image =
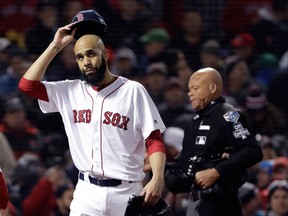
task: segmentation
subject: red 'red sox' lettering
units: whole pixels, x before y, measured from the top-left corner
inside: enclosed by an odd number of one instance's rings
[[[125,130],[127,130],[127,125],[130,119],[127,117],[122,115],[122,117],[119,113],[115,113],[108,111],[107,110],[104,114],[105,119],[104,119],[103,123],[107,125],[111,124],[112,126],[117,127],[117,126],[122,129]]]
[[[91,121],[91,110],[89,109],[87,110],[73,110],[74,122],[75,123],[90,123]]]

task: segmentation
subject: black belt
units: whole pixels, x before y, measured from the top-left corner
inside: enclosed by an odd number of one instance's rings
[[[117,179],[101,179],[89,176],[88,175],[90,183],[98,186],[105,187],[113,186],[117,186],[122,184],[122,181]],[[85,181],[84,176],[84,174],[80,172],[79,173],[79,179],[83,180],[84,181]],[[129,183],[131,183],[134,181],[129,181]]]
[[[190,198],[193,202],[203,198],[209,197],[209,196],[217,194],[222,194],[223,192],[223,190],[216,185],[213,186],[207,189],[201,190],[192,190],[190,193]]]

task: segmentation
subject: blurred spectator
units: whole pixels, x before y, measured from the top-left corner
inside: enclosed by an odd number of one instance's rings
[[[137,58],[133,50],[127,47],[121,47],[115,51],[115,55],[111,66],[111,72],[115,74],[116,75],[123,76],[127,78],[135,80],[136,79],[140,76],[140,73],[138,68],[137,67]]]
[[[70,23],[75,15],[76,14],[80,11],[84,10],[84,5],[86,6],[83,0],[62,0],[60,6],[59,11],[60,9],[58,26],[64,26]],[[89,8],[91,7],[86,7]],[[102,15],[102,10],[101,13]]]
[[[61,201],[61,197],[64,191],[69,189],[71,194],[67,194],[68,202],[69,207],[72,199],[72,194],[74,190],[72,186],[70,187],[68,186],[69,182],[65,174],[64,168],[58,165],[48,168],[43,177],[39,179],[39,180],[35,185],[28,196],[23,200],[22,205],[22,209],[23,216],[37,216],[41,213],[41,216],[50,216],[57,211],[58,215],[69,215],[69,208],[66,206],[64,207]],[[65,184],[68,188],[62,188]],[[57,204],[58,203],[61,205],[57,206]],[[61,209],[64,212],[60,212]]]
[[[259,194],[261,198],[262,203],[261,205],[263,210],[267,209],[266,208],[268,193],[268,189],[267,189],[269,185],[273,180],[273,172],[274,160],[270,159],[271,160],[262,160],[258,165],[258,167],[256,175],[256,185],[259,190]]]
[[[184,114],[188,114],[193,113],[193,111],[188,103],[186,103],[186,92],[184,92],[183,86],[180,79],[176,77],[170,77],[166,82],[164,90],[164,97],[165,99],[163,104],[158,107],[159,112],[166,127],[172,126],[173,124],[177,119],[179,117]]]
[[[252,35],[249,33],[239,33],[231,40],[232,54],[233,57],[242,60],[246,61],[247,64],[250,69],[250,72],[253,76],[254,74],[254,70],[256,58],[256,51],[255,46],[256,48],[256,42]]]
[[[44,175],[45,169],[45,168],[42,162],[38,156],[34,154],[28,153],[26,153],[18,159],[16,165],[12,171],[11,180],[10,190],[9,193],[11,197],[11,201],[15,206],[17,210],[22,211],[22,201],[29,195],[31,190],[42,176]]]
[[[288,142],[287,135],[276,134],[271,137],[271,141],[273,145],[273,147],[275,150],[278,156],[283,156],[288,157]]]
[[[204,67],[211,67],[219,71],[220,75],[221,74],[223,73],[224,61],[221,55],[221,46],[219,42],[215,40],[211,39],[204,42],[201,47],[200,58],[201,56],[201,66]]]
[[[237,103],[241,103],[243,100],[243,96],[244,98],[245,91],[252,81],[252,77],[250,73],[250,70],[246,61],[236,58],[235,59],[231,59],[227,62],[226,62],[223,70],[224,84],[224,94],[229,96],[234,97]]]
[[[176,48],[172,48],[168,47],[165,52],[163,56],[163,61],[167,67],[168,73],[167,75],[170,77],[171,76],[178,76],[178,68],[182,66],[183,64],[183,67],[189,67],[188,64],[188,63],[184,54],[181,50]]]
[[[252,183],[248,182],[247,182],[239,188],[239,196],[242,208],[243,216],[264,216],[264,212],[261,209],[261,197],[259,196],[259,192],[257,187]]]
[[[243,102],[244,108],[244,112],[247,117],[247,121],[250,126],[252,133],[270,136],[277,134],[286,134],[287,125],[284,114],[276,107],[268,101],[266,97],[266,93],[264,89],[260,84],[256,83],[251,83],[247,89],[247,93],[245,94],[244,103]]]
[[[193,71],[190,67],[183,52],[180,49],[178,52],[178,60],[176,66],[176,75],[181,81],[183,85],[183,89],[187,91],[188,93],[188,85],[191,74],[192,76]],[[187,95],[187,99],[188,101],[188,97]]]
[[[143,69],[147,68],[148,65],[152,63],[159,62],[165,62],[166,57],[169,46],[170,38],[169,34],[165,29],[161,28],[152,28],[140,37],[139,39],[143,46],[144,50],[138,57],[140,66]]]
[[[172,127],[167,127],[163,134],[163,139],[165,144],[166,150],[167,163],[168,162],[170,162],[177,157],[180,152],[182,148],[182,143],[184,135],[184,130],[178,127],[174,127],[170,126]]]
[[[192,8],[199,12],[203,18],[203,23],[205,23],[204,27],[206,34],[207,32],[207,37],[212,38],[213,38],[220,41],[221,40],[225,38],[225,32],[222,30],[221,25],[222,18],[223,14],[223,10],[227,0],[194,0],[192,1],[188,0],[184,0],[183,7],[186,8]]]
[[[257,42],[257,46],[256,48],[259,53],[263,53],[267,52],[275,54],[279,59],[288,48],[287,38],[288,36],[288,2],[285,0],[273,0],[271,5],[270,10],[268,9],[260,11],[261,18],[256,22],[252,25],[251,32],[255,38]]]
[[[70,210],[70,205],[72,201],[73,198],[74,188],[71,184],[68,185],[64,184],[57,189],[55,193],[56,199],[56,203],[57,205],[55,210],[54,211],[54,216],[69,216]]]
[[[109,26],[109,30],[106,36],[106,43],[114,49],[116,49],[122,46],[127,46],[133,48],[137,42],[137,39],[147,30],[146,25],[151,22],[151,17],[144,16],[141,10],[142,9],[141,0],[118,0],[119,6],[118,10],[114,10],[113,13],[108,16],[103,16],[104,19],[107,20],[107,25]]]
[[[8,96],[8,95],[18,91],[18,84],[20,79],[23,75],[27,69],[28,65],[30,66],[30,62],[27,59],[27,53],[22,50],[18,47],[17,47],[12,46],[9,50],[9,64],[4,73],[0,75],[0,87],[1,85],[0,92],[0,97],[2,98]]]
[[[163,95],[164,87],[167,75],[167,69],[166,65],[162,62],[156,62],[149,65],[148,66],[146,72],[145,86],[150,96],[154,102],[157,107],[164,102],[164,93]]]
[[[279,156],[278,155],[277,152],[273,145],[271,138],[265,135],[263,135],[257,134],[256,137],[257,141],[259,142],[262,149],[263,156],[263,160],[267,160],[274,159]]]
[[[83,5],[83,8],[93,8],[97,11],[99,11],[104,19],[108,25],[109,27],[110,25],[110,23],[108,23],[108,19],[112,18],[110,19],[113,21],[112,15],[113,16],[120,11],[120,7],[119,0],[105,0],[101,1],[89,0],[80,0]],[[70,0],[65,0],[68,1]],[[109,28],[110,30],[110,27]]]
[[[8,50],[11,44],[9,40],[8,39],[4,37],[0,37],[0,74],[4,73],[8,65],[9,61],[9,54]]]
[[[168,29],[172,36],[174,37],[177,32],[182,29],[182,26],[178,24],[181,23],[183,18],[183,14],[184,4],[185,0],[171,0],[167,1],[161,1],[161,6],[160,4],[161,10],[161,18],[166,25],[169,29]]]
[[[46,135],[43,139],[43,147],[41,150],[41,156],[42,162],[46,165],[44,166],[50,167],[56,164],[64,164],[66,163],[65,158],[66,151],[67,151],[69,147],[68,144],[68,140],[65,134],[57,133],[53,133]]]
[[[36,20],[37,7],[39,0],[25,0],[21,1],[17,0],[10,0],[8,1],[0,1],[0,33],[1,37],[5,37],[22,48],[24,48],[24,35],[28,28],[32,27],[35,24]]]
[[[272,80],[268,87],[267,96],[268,100],[273,104],[279,109],[280,109],[283,114],[285,115],[286,121],[288,121],[288,100],[284,99],[287,98],[288,98],[288,84],[287,86],[288,80],[288,71],[284,71],[286,72],[276,74]]]
[[[46,2],[44,1],[39,3],[37,10],[37,21],[36,25],[30,28],[25,33],[25,40],[26,46],[32,61],[42,53],[52,40],[56,31],[58,27],[58,19],[57,21],[58,15],[58,9],[56,5],[50,1],[51,2]]]
[[[12,149],[16,159],[17,159],[27,152],[32,152],[38,154],[41,147],[41,133],[38,128],[33,125],[26,116],[26,112],[25,108],[19,98],[12,98],[7,101],[5,105],[5,111],[3,119],[0,125],[0,130],[6,137]]]
[[[12,171],[16,164],[16,159],[14,155],[13,151],[7,139],[3,133],[1,131],[0,133],[0,145],[1,153],[0,162],[0,166],[2,169],[2,171],[7,178],[9,178],[11,175]]]
[[[258,55],[258,56],[256,60],[255,73],[255,80],[259,81],[262,84],[267,88],[269,85],[274,76],[278,73],[278,60],[276,56],[274,54],[270,53],[265,53]]]
[[[232,35],[233,35],[237,34],[241,32],[250,31],[249,30],[251,26],[259,17],[258,13],[260,9],[266,8],[269,9],[273,0],[236,0],[238,1],[232,0],[227,0],[223,11],[223,16],[221,20],[222,28],[226,34],[228,38]]]
[[[75,59],[74,50],[74,45],[70,42],[59,54],[58,61],[51,65],[47,67],[47,72],[45,75],[45,80],[52,81],[56,81],[70,79],[80,79],[80,74],[81,74],[76,61]]]
[[[1,103],[2,101],[3,106],[0,106],[0,118],[3,119],[5,112],[5,102],[13,98],[19,98],[24,107],[26,111],[26,116],[31,122],[33,124],[42,131],[42,128],[40,127],[47,127],[46,122],[46,118],[43,123],[43,120],[45,117],[41,111],[38,107],[38,101],[35,99],[23,94],[22,95],[20,91],[16,91],[8,95],[3,98],[0,98]]]
[[[203,42],[207,40],[206,34],[203,29],[203,22],[201,14],[197,11],[192,9],[186,9],[188,10],[183,10],[183,18],[181,22],[181,26],[182,28],[176,33],[171,42],[171,46],[181,50],[184,54],[189,65],[192,69],[194,71],[200,68],[201,67],[200,52]]]
[[[275,180],[269,185],[268,190],[267,210],[266,213],[267,216],[284,216],[288,215],[288,184],[286,180]]]
[[[283,156],[282,156],[274,159],[273,170],[273,179],[284,180],[288,180],[288,158]]]

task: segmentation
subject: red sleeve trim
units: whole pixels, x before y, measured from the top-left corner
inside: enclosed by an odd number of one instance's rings
[[[2,172],[0,172],[0,208],[2,209],[6,209],[8,205],[9,199],[8,191],[5,179]]]
[[[152,153],[157,152],[161,152],[165,154],[166,154],[166,152],[163,139],[161,134],[160,130],[156,130],[152,132],[146,140],[146,144],[147,150],[149,157]]]
[[[44,84],[39,81],[29,80],[23,77],[22,77],[20,81],[18,86],[21,91],[26,94],[34,98],[46,101],[48,102],[49,101],[47,92]]]

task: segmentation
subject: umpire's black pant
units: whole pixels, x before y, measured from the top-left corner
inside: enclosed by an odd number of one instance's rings
[[[227,192],[220,194],[214,194],[196,201],[194,202],[190,201],[189,205],[188,206],[186,216],[243,216],[240,201],[238,197],[237,191],[233,191],[235,192]]]

